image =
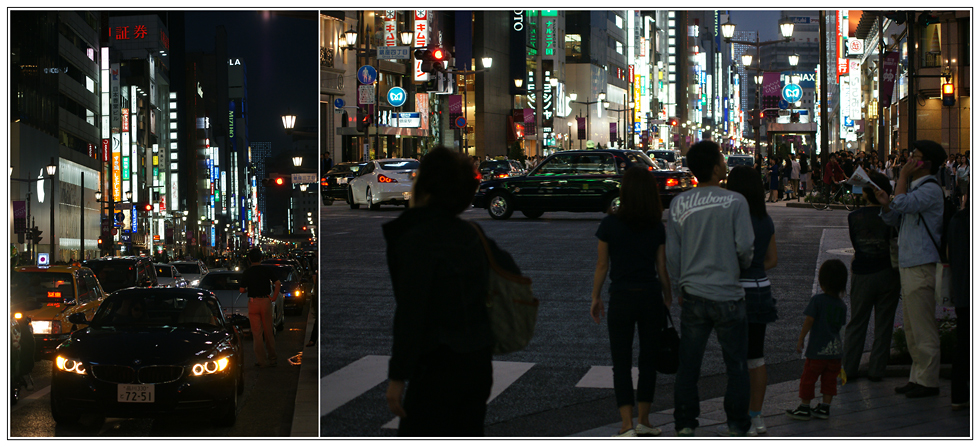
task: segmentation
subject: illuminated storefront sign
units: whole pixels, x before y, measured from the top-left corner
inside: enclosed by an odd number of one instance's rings
[[[397,38],[397,16],[395,10],[385,10],[384,33],[384,40],[385,46],[389,47],[398,45]]]
[[[414,47],[426,47],[428,42],[428,16],[426,10],[414,10]],[[415,58],[415,64],[414,81],[427,81],[429,77],[427,73],[421,70],[422,61]]]

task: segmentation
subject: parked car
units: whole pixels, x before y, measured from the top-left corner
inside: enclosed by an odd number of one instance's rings
[[[263,263],[275,269],[275,272],[281,283],[282,305],[295,314],[301,314],[307,298],[312,295],[312,283],[305,280],[294,265],[288,264],[268,264],[264,261]]]
[[[368,163],[365,162],[345,162],[337,164],[327,172],[321,175],[321,193],[324,204],[330,205],[336,200],[347,200],[349,187],[348,182],[355,177],[360,169]]]
[[[208,274],[209,270],[205,264],[198,260],[199,261],[177,261],[170,263],[178,270],[188,283],[187,287],[196,288],[199,284],[204,275]]]
[[[39,358],[44,358],[53,352],[58,345],[67,340],[72,332],[80,327],[69,321],[68,317],[75,313],[83,313],[89,316],[93,316],[106,295],[97,278],[89,268],[84,267],[55,265],[47,267],[24,266],[15,268],[10,277],[11,310],[22,312],[23,317],[29,319],[34,341],[34,353]]]
[[[357,209],[363,204],[374,210],[379,209],[381,204],[403,205],[407,207],[410,199],[412,186],[420,162],[413,159],[397,158],[391,159],[372,160],[357,172],[357,176],[348,182],[349,186],[348,199],[351,209]]]
[[[158,282],[161,287],[171,287],[180,288],[187,287],[188,283],[180,273],[173,265],[167,264],[154,264]]]
[[[525,174],[526,170],[521,163],[515,160],[486,160],[481,162],[478,169],[483,180],[497,179],[521,176]]]
[[[726,161],[728,168],[729,173],[734,167],[743,165],[751,167],[754,167],[755,161],[754,156],[750,155],[742,155],[735,154],[731,155],[728,155]]]
[[[680,166],[679,160],[681,157],[680,152],[676,150],[664,149],[656,149],[654,150],[647,151],[647,155],[651,158],[655,158],[663,161],[667,169],[672,170],[677,170]]]
[[[490,180],[482,182],[475,196],[473,206],[477,208],[486,208],[493,219],[508,219],[514,211],[520,211],[529,218],[537,218],[547,211],[604,212],[619,206],[619,184],[626,169],[633,166],[641,166],[654,172],[660,189],[662,205],[667,208],[673,197],[696,186],[696,180],[689,172],[660,170],[658,165],[642,152],[633,150],[606,150],[569,151],[552,154],[525,176]]]
[[[82,265],[91,269],[98,279],[100,284],[107,294],[127,287],[155,287],[159,285],[156,270],[150,258],[130,256],[122,257],[105,257],[97,259],[83,261]]]
[[[212,292],[218,300],[224,316],[235,323],[243,333],[250,335],[251,331],[248,310],[248,294],[238,292],[242,285],[242,272],[216,271],[211,271],[200,281],[199,288]],[[276,331],[282,331],[284,327],[284,301],[280,295],[273,304],[273,326]]]
[[[91,320],[81,313],[71,315],[70,320],[76,324],[89,326],[71,335],[71,339],[56,350],[50,385],[51,413],[57,424],[73,424],[85,413],[94,413],[110,417],[140,417],[151,418],[166,415],[211,417],[217,425],[231,426],[236,422],[238,397],[244,390],[244,353],[239,332],[223,316],[216,297],[209,291],[185,288],[131,288],[118,291],[107,297]]]

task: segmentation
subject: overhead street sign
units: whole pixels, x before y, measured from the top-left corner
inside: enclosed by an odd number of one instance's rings
[[[377,47],[377,55],[378,59],[410,59],[410,52],[408,46],[393,46],[389,47]]]
[[[304,183],[317,183],[317,173],[294,173],[290,174],[291,180],[293,184]]]

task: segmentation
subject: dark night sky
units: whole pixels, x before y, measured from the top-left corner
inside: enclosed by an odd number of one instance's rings
[[[272,141],[274,151],[292,150],[291,138],[285,134],[280,117],[288,111],[297,116],[297,128],[308,126],[317,128],[319,67],[318,62],[318,14],[314,11],[186,11],[186,52],[211,52],[214,48],[216,27],[223,24],[227,33],[228,58],[240,58],[246,67],[249,101],[249,136],[251,141]],[[309,18],[296,18],[298,14]]]
[[[780,38],[778,24],[781,14],[781,10],[730,10],[730,21],[737,25],[736,31],[760,31],[760,41],[765,41],[776,40]]]

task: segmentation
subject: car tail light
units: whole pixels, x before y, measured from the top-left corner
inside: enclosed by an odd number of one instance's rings
[[[665,186],[668,188],[674,188],[678,186],[679,185],[679,181],[675,178],[667,178],[666,181]]]
[[[382,174],[378,174],[377,181],[380,183],[396,183],[398,182],[394,179],[389,177]]]
[[[31,321],[32,330],[34,334],[59,334],[62,332],[61,327],[61,321],[43,320],[38,320],[36,321]]]
[[[504,173],[494,176],[496,177],[494,178],[508,178],[509,176],[508,174]]]
[[[480,181],[482,181],[482,177],[481,173],[477,172],[475,178]]]
[[[691,177],[691,181],[692,185],[696,187],[698,185],[698,181],[697,181],[696,177]]]

